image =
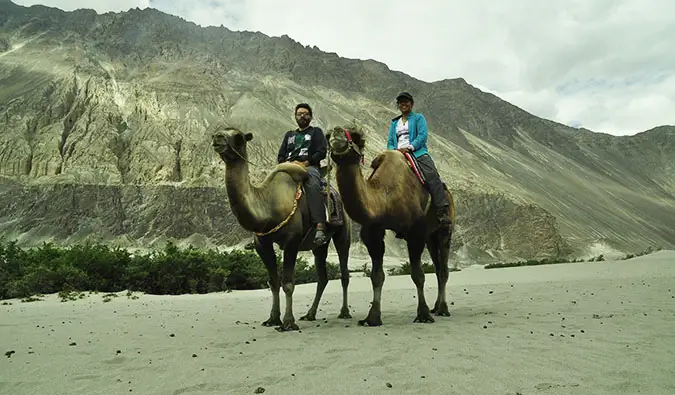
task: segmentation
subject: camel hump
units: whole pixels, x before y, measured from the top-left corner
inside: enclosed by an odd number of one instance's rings
[[[394,150],[386,150],[379,153],[375,156],[371,162],[370,166],[373,170],[377,170],[381,165],[385,163],[389,163],[389,166],[395,162],[399,162],[399,164],[405,164],[405,158],[396,151]]]
[[[291,176],[291,177],[296,183],[300,183],[306,179],[308,175],[307,171],[304,167],[291,163],[285,162],[277,165],[267,177],[271,179],[276,173],[285,173]]]

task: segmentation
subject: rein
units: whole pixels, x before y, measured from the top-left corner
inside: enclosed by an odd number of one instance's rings
[[[229,140],[227,140],[227,144],[228,146],[238,157],[254,167],[261,168],[261,166],[257,164],[255,164],[251,162],[245,157],[237,151],[235,147],[232,146]]]

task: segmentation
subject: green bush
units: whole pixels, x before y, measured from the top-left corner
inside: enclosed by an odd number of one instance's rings
[[[388,268],[389,275],[411,275],[412,269],[410,262],[406,261],[399,267]],[[435,267],[433,263],[425,262],[420,262],[424,273],[431,274],[435,273]],[[460,271],[460,269],[453,267],[449,267],[449,272]]]
[[[642,251],[634,253],[629,253],[620,260],[626,260],[654,253],[660,251],[662,248],[659,246],[651,246],[646,249]]]
[[[585,261],[583,259],[579,259],[557,258],[554,257],[550,258],[546,258],[539,260],[535,260],[533,259],[525,261],[509,262],[505,263],[501,262],[498,263],[488,264],[484,266],[485,269],[504,268],[513,267],[528,266],[549,265],[553,264],[574,263],[580,263]],[[587,261],[600,261],[604,260],[603,254],[597,257],[593,258]]]
[[[392,276],[401,275],[411,275],[411,266],[408,260],[399,267],[393,267],[388,269],[388,274]],[[421,265],[424,273],[430,274],[431,273],[435,273],[435,268],[433,263],[421,262]],[[361,271],[364,277],[370,277],[372,273],[372,269],[368,265],[368,263],[364,263],[359,271]],[[462,269],[451,267],[449,269],[450,272],[459,271]]]
[[[406,261],[399,267],[393,267],[388,269],[389,275],[410,275],[412,270],[410,262]],[[426,262],[420,262],[424,273],[435,273],[435,268],[433,264]]]
[[[15,298],[24,298],[37,294],[64,293],[88,291],[101,292],[137,291],[153,294],[179,294],[216,292],[237,289],[259,289],[267,287],[267,272],[262,262],[255,252],[235,250],[231,252],[205,251],[191,247],[181,250],[171,242],[167,243],[164,249],[146,254],[131,254],[128,250],[97,244],[76,245],[68,248],[59,248],[48,243],[36,248],[21,249],[14,241],[0,244],[0,299]],[[300,256],[296,262],[295,279],[296,284],[316,282],[318,278],[315,268]],[[340,279],[339,266],[327,262],[328,279]],[[276,255],[280,276],[282,271],[281,256]]]

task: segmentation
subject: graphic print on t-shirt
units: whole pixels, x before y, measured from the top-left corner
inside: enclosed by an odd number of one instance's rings
[[[311,135],[308,133],[303,134],[301,133],[295,133],[288,137],[287,141],[289,154],[288,153],[287,159],[289,160],[306,157],[308,156],[308,151],[311,144]]]

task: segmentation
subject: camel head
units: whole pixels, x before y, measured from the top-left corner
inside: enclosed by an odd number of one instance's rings
[[[328,132],[326,136],[331,150],[331,158],[337,163],[345,162],[356,163],[361,160],[365,144],[365,138],[363,130],[354,125],[337,126]]]
[[[212,145],[214,149],[220,156],[223,161],[227,163],[246,160],[246,143],[254,138],[251,132],[245,133],[235,128],[222,125],[217,125],[212,129],[215,130],[211,133]]]

